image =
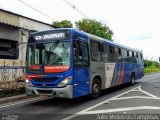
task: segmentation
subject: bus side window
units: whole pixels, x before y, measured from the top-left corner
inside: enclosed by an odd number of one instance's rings
[[[132,53],[132,57],[135,57],[135,53],[133,51]]]
[[[136,56],[136,52],[132,52],[132,55],[133,63],[137,63]]]
[[[122,62],[127,63],[128,63],[128,53],[126,49],[121,49],[122,61]]]
[[[129,63],[133,63],[132,53],[133,52],[129,50],[129,54],[128,61]]]
[[[110,45],[109,48],[109,53],[112,54],[114,50]]]
[[[104,62],[113,62],[113,57],[112,53],[113,51],[112,47],[105,44],[103,44],[103,58]]]
[[[125,50],[127,51],[127,55],[129,58],[129,50]]]
[[[89,66],[89,61],[88,48],[88,44],[87,43],[76,40],[74,43],[74,63],[75,67],[81,67],[81,66],[85,67],[86,65],[86,67]]]
[[[121,62],[121,49],[116,47],[114,47],[113,60],[116,62]]]
[[[139,64],[143,63],[143,55],[141,53],[137,53],[138,57],[138,62]]]
[[[138,53],[136,51],[136,62],[139,63],[138,57]]]
[[[121,48],[118,48],[119,55],[121,55]]]
[[[109,62],[113,62],[114,49],[114,47],[110,46],[109,47]]]
[[[141,52],[140,56],[141,60],[143,60],[143,56]]]
[[[140,53],[140,63],[143,63],[143,55],[144,54]]]
[[[99,42],[92,40],[90,42],[90,47],[91,57],[91,61],[97,61],[95,62],[100,61],[102,60],[101,53],[101,46],[100,42]]]
[[[109,47],[107,45],[103,44],[102,48],[103,46],[103,61],[105,62],[109,62],[109,54],[108,50],[109,52]]]

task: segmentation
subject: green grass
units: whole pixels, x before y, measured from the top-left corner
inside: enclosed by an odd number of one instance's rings
[[[144,73],[146,74],[147,73],[160,72],[160,68],[159,68],[155,66],[151,66],[147,68],[144,68]]]

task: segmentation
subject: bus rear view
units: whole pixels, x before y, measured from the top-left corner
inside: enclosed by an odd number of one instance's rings
[[[27,95],[42,95],[58,97],[72,98],[73,97],[72,90],[73,88],[71,84],[72,84],[72,79],[71,58],[71,32],[68,30],[52,30],[50,31],[46,31],[42,32],[34,33],[29,37],[27,46],[26,71],[26,91]]]

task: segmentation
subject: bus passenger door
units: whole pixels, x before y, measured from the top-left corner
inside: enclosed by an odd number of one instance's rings
[[[74,40],[74,75],[73,79],[74,83],[72,84],[74,84],[73,93],[74,97],[79,97],[90,93],[90,73],[89,69],[90,71],[89,64],[89,52],[87,40],[84,37],[83,39],[78,37],[75,37]]]

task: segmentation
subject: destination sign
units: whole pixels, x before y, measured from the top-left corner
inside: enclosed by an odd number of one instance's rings
[[[53,39],[64,39],[65,37],[65,33],[54,33],[50,34],[46,34],[42,35],[34,36],[36,40],[40,40]]]
[[[31,36],[29,38],[28,42],[40,41],[49,40],[70,40],[71,34],[70,36],[70,31],[68,30],[49,30],[47,31],[38,32],[31,34]]]

